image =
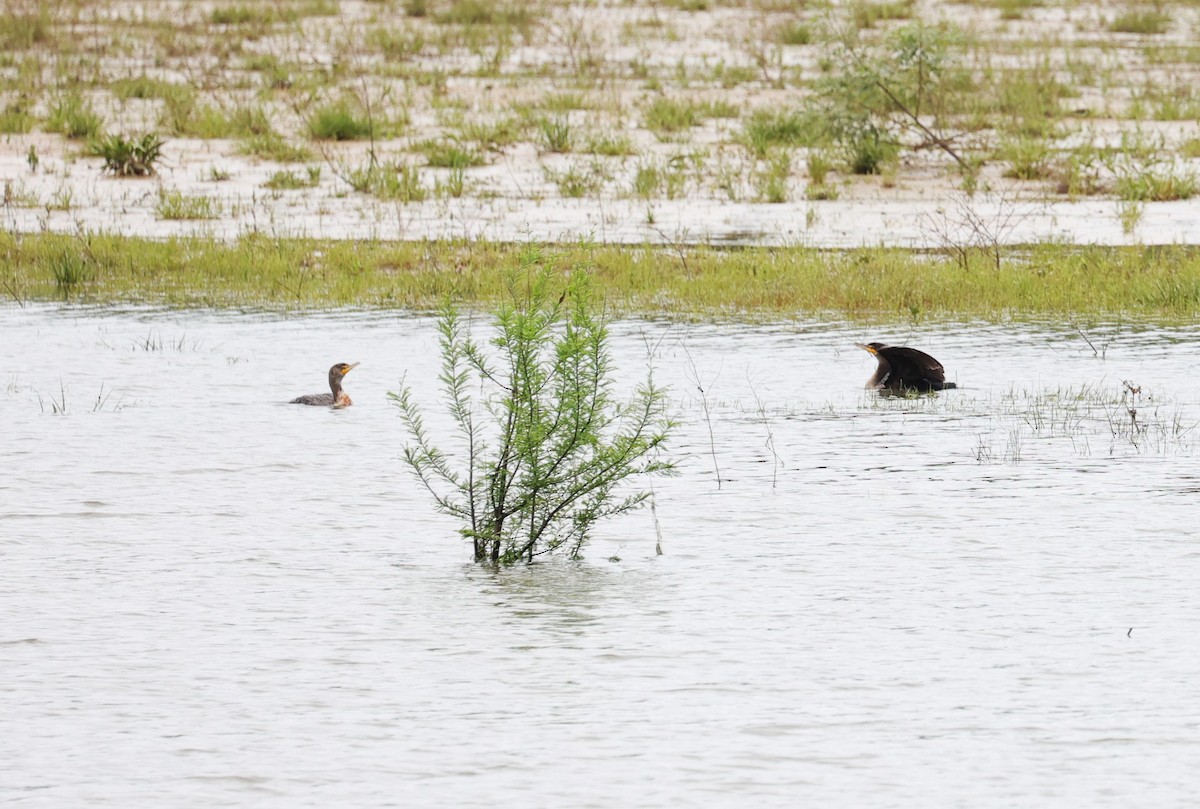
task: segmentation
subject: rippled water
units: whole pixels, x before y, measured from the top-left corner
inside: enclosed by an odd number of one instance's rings
[[[604,525],[583,564],[557,562],[495,574],[480,568],[400,466],[400,420],[385,398],[403,375],[435,401],[436,337],[431,320],[368,312],[299,317],[33,307],[0,309],[0,662],[0,801],[25,806],[389,806],[964,805],[1187,805],[1194,799],[1200,750],[1196,424],[1200,419],[1200,387],[1192,372],[1199,330],[1129,326],[939,325],[875,329],[816,321],[752,327],[621,322],[613,331],[617,359],[635,380],[650,348],[684,420],[676,444],[682,475],[655,483],[657,509]],[[860,390],[874,363],[851,343],[871,339],[916,344],[936,354],[963,389],[914,400],[880,400]],[[321,391],[329,364],[362,361],[346,382],[356,406],[340,411],[284,405],[294,395]]]

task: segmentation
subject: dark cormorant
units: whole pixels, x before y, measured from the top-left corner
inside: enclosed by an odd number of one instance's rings
[[[292,400],[290,403],[297,403],[306,405],[344,407],[351,405],[352,401],[342,388],[342,378],[360,363],[353,364],[341,363],[336,364],[330,368],[328,376],[331,393],[315,394],[302,396]]]
[[[866,344],[854,344],[875,356],[878,362],[877,369],[866,385],[868,389],[898,393],[909,391],[925,392],[955,388],[956,384],[952,382],[946,383],[943,366],[932,356],[914,348],[899,346],[890,346],[877,342]]]

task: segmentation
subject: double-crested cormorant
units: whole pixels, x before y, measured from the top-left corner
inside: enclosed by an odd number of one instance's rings
[[[306,395],[294,399],[289,403],[297,403],[307,405],[345,407],[352,404],[351,398],[342,390],[342,378],[360,363],[353,364],[341,363],[336,364],[330,368],[328,376],[331,393]]]
[[[878,362],[877,370],[865,386],[869,389],[899,393],[910,391],[924,392],[955,388],[956,384],[952,382],[946,383],[943,366],[932,356],[914,348],[899,346],[890,346],[877,342],[866,344],[854,344],[875,356]]]

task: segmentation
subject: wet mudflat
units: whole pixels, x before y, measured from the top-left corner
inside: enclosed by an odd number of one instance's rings
[[[467,549],[402,468],[400,419],[385,398],[403,376],[424,390],[433,434],[449,426],[436,404],[437,343],[433,320],[380,312],[296,316],[32,306],[0,309],[0,465],[0,728],[0,799],[18,806],[159,806],[494,805],[522,795],[523,802],[579,806],[840,802],[851,794],[872,805],[1185,805],[1195,792],[1197,621],[1200,384],[1191,373],[1198,329],[1125,324],[906,324],[872,328],[840,322],[690,325],[620,321],[612,334],[622,384],[634,384],[652,352],[657,380],[672,387],[682,422],[675,445],[681,475],[655,483],[656,508],[603,526],[585,559],[494,573],[471,564]],[[922,346],[939,358],[961,389],[919,399],[880,399],[861,390],[874,362],[851,344],[872,339]],[[341,411],[285,405],[295,395],[320,392],[335,361],[362,362],[345,381],[355,406]]]

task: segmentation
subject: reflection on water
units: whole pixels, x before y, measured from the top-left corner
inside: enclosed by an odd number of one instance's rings
[[[0,392],[0,648],[6,676],[0,682],[0,798],[22,805],[485,805],[514,802],[569,806],[840,803],[851,794],[872,805],[1181,804],[1194,793],[1196,623],[1196,425],[1200,418],[1200,386],[1190,372],[1196,328],[951,324],[871,331],[834,321],[741,327],[619,323],[613,331],[618,361],[635,383],[651,346],[659,381],[672,386],[683,422],[676,444],[683,474],[654,484],[664,556],[655,557],[655,521],[644,511],[604,526],[582,565],[556,561],[496,574],[473,564],[452,523],[434,513],[398,460],[404,438],[386,396],[404,374],[434,403],[438,343],[431,321],[373,312],[294,317],[34,307],[0,309],[5,364]],[[936,355],[962,389],[915,399],[881,399],[861,390],[875,362],[851,344],[872,340],[918,345]],[[346,385],[356,405],[340,411],[283,404],[322,385],[330,363],[362,361]],[[448,425],[429,408],[434,433]]]

